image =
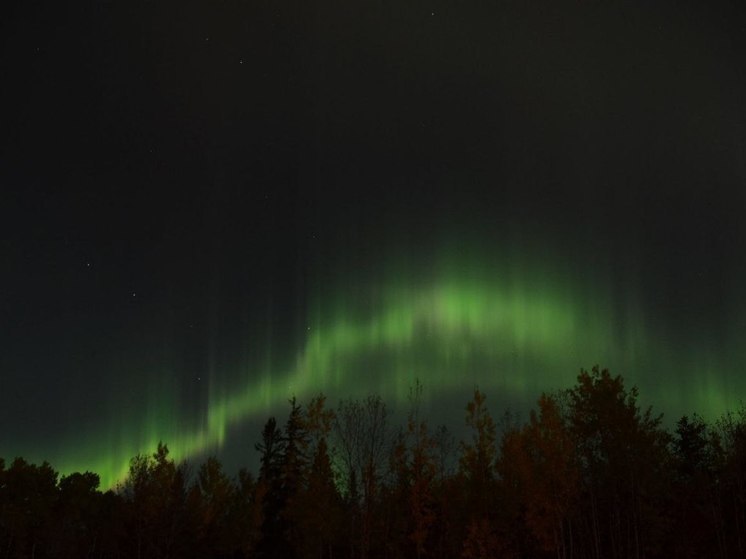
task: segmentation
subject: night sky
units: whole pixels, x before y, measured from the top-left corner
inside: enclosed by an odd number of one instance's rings
[[[287,0],[183,0],[46,2],[13,0],[0,18],[0,67],[4,100],[0,116],[0,456],[49,461],[62,472],[91,469],[109,486],[124,474],[129,458],[165,440],[177,458],[196,459],[214,451],[230,466],[255,463],[253,445],[268,414],[285,415],[292,393],[302,401],[323,390],[331,402],[376,391],[394,408],[405,409],[411,383],[422,381],[433,421],[457,427],[475,384],[487,393],[495,416],[508,408],[524,413],[542,391],[571,387],[580,368],[600,364],[623,376],[670,421],[693,410],[713,419],[746,397],[746,18],[731,9],[663,2],[647,8],[582,2]]]

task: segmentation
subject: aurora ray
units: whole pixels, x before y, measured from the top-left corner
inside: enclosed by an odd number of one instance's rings
[[[500,264],[473,266],[466,264],[436,267],[429,276],[384,285],[369,281],[367,289],[356,288],[346,295],[337,287],[328,307],[314,300],[300,348],[282,370],[258,369],[250,366],[225,376],[243,381],[226,382],[222,376],[212,374],[202,419],[188,418],[175,401],[162,401],[164,395],[179,393],[176,386],[160,385],[150,389],[152,399],[136,428],[114,421],[84,441],[71,441],[65,448],[75,448],[74,459],[66,452],[56,464],[63,472],[84,469],[100,472],[103,486],[111,486],[126,475],[129,457],[152,448],[161,440],[167,442],[177,460],[212,452],[224,445],[230,429],[250,420],[263,419],[293,394],[302,400],[322,392],[334,399],[375,392],[394,403],[403,403],[415,378],[423,383],[430,398],[437,399],[453,391],[478,385],[503,401],[530,402],[542,391],[570,386],[579,367],[599,362],[608,365],[642,387],[644,401],[668,406],[665,410],[676,413],[693,409],[719,412],[734,404],[725,382],[714,383],[707,373],[696,390],[678,391],[656,384],[655,373],[660,367],[678,368],[691,378],[720,364],[679,348],[674,353],[655,345],[662,325],[651,323],[632,298],[615,305],[615,296],[598,277],[573,277],[561,265],[544,263],[519,267]],[[110,450],[102,456],[99,451],[102,440]],[[267,348],[256,347],[258,355]]]

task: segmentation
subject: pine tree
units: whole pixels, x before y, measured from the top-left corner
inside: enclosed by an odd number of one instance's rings
[[[259,500],[262,514],[261,525],[261,535],[257,548],[257,553],[260,557],[270,559],[288,557],[289,547],[285,535],[285,525],[284,512],[286,501],[283,489],[282,464],[286,441],[281,430],[277,425],[275,418],[271,417],[266,423],[262,432],[262,442],[254,446],[261,453],[259,482],[257,488],[257,499]]]

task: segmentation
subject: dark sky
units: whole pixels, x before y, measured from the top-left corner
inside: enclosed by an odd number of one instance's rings
[[[13,1],[0,18],[0,64],[4,96],[0,142],[0,456],[23,454],[68,468],[100,468],[110,483],[124,458],[163,438],[183,457],[221,446],[229,461],[244,461],[259,420],[283,405],[290,389],[304,396],[324,389],[334,401],[362,387],[384,391],[419,376],[434,389],[454,385],[460,389],[448,402],[457,418],[474,382],[503,391],[495,403],[530,403],[540,390],[570,386],[578,369],[598,360],[652,391],[652,402],[675,414],[698,404],[717,414],[746,392],[743,365],[746,179],[746,18],[733,8],[666,2],[647,7],[586,3],[395,1],[98,1],[73,2]],[[434,350],[445,339],[461,348],[455,363]],[[475,300],[500,306],[488,319],[475,316]],[[496,381],[489,368],[508,368],[518,381]],[[262,392],[264,379],[291,387]],[[431,302],[427,313],[415,303],[420,296]]]

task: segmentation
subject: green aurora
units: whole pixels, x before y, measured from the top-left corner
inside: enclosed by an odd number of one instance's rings
[[[339,398],[376,393],[395,406],[406,405],[408,390],[417,378],[424,384],[428,401],[439,402],[456,393],[465,399],[476,384],[490,396],[494,413],[501,413],[499,405],[525,409],[541,392],[571,386],[580,367],[601,363],[640,387],[643,400],[672,417],[695,410],[711,417],[737,405],[740,387],[723,368],[743,362],[740,354],[726,354],[718,361],[709,354],[661,340],[673,339],[664,324],[652,321],[641,308],[633,281],[625,282],[616,294],[604,276],[573,273],[571,266],[546,253],[533,260],[512,255],[485,261],[447,251],[450,255],[428,269],[399,274],[400,278],[361,278],[352,287],[330,286],[310,299],[307,321],[298,349],[279,367],[268,357],[268,341],[254,347],[258,359],[237,365],[234,371],[212,371],[201,417],[186,412],[178,403],[179,385],[174,375],[155,374],[147,389],[148,397],[136,412],[122,421],[122,400],[113,398],[111,417],[83,436],[66,439],[50,462],[63,473],[87,469],[101,474],[102,487],[111,487],[124,478],[132,455],[153,450],[159,441],[166,441],[175,459],[187,459],[218,451],[227,442],[230,430],[250,421],[262,421],[282,407],[291,394],[303,401],[323,391],[334,404]],[[686,382],[675,383],[666,371],[673,371]]]
[[[284,420],[292,394],[303,404],[322,391],[333,408],[342,399],[379,393],[399,421],[407,410],[409,389],[417,379],[423,386],[423,411],[432,425],[445,423],[458,439],[464,432],[464,408],[476,385],[485,392],[494,418],[509,410],[524,418],[540,394],[573,386],[579,370],[598,364],[639,387],[641,405],[652,405],[670,427],[681,415],[696,412],[709,421],[738,408],[746,391],[746,129],[743,19],[712,2],[676,12],[656,3],[554,6],[520,3],[362,3],[184,2],[175,10],[163,2],[54,3],[52,12],[37,2],[12,3],[3,37],[3,68],[9,72],[0,173],[4,229],[0,239],[0,458],[48,462],[62,474],[88,470],[100,474],[102,488],[115,487],[127,474],[130,458],[167,443],[175,459],[198,463],[215,453],[229,471],[257,465],[253,448],[269,415]]]

